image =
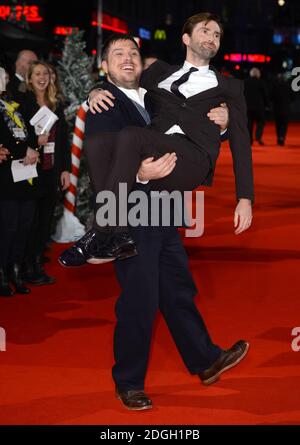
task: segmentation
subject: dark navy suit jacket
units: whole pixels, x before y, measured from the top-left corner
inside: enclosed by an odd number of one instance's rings
[[[129,98],[118,88],[114,84],[104,81],[97,85],[104,89],[109,90],[115,96],[114,107],[110,107],[108,111],[104,111],[95,115],[94,115],[89,111],[87,112],[85,128],[85,137],[87,138],[100,132],[116,132],[128,126],[134,126],[143,127],[147,125],[141,114]]]

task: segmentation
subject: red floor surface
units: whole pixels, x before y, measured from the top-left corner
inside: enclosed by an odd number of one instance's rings
[[[292,329],[300,325],[299,247],[300,126],[295,124],[290,127],[286,148],[276,147],[273,126],[268,126],[265,137],[266,147],[254,146],[256,197],[254,224],[250,231],[239,236],[233,234],[234,187],[230,153],[225,145],[218,163],[214,188],[205,190],[205,236],[185,240],[190,259],[191,268],[199,290],[197,302],[215,341],[226,348],[239,338],[250,340],[251,348],[247,357],[239,366],[224,374],[219,382],[209,387],[202,386],[196,376],[190,376],[182,363],[163,321],[159,315],[156,325],[146,387],[154,402],[153,410],[146,412],[128,412],[115,398],[111,375],[114,316],[114,304],[118,291],[112,265],[88,266],[75,270],[68,270],[59,266],[56,260],[64,245],[53,245],[52,262],[46,270],[57,278],[57,285],[32,289],[31,295],[0,299],[0,324],[6,331],[7,339],[6,352],[0,352],[0,424],[275,424],[300,424],[300,352],[292,352]]]

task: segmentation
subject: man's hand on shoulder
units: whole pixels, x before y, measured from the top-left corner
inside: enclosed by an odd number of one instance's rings
[[[89,110],[90,110],[92,114],[101,113],[102,113],[103,110],[108,111],[110,107],[114,107],[114,103],[113,102],[115,99],[114,95],[109,91],[108,90],[100,89],[95,89],[90,92],[88,102],[89,106]]]

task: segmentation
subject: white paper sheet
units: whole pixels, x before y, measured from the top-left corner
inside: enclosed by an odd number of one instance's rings
[[[24,166],[22,160],[14,160],[11,165],[11,169],[13,177],[14,182],[17,182],[33,178],[38,176],[36,167],[37,163]]]
[[[31,118],[30,123],[31,125],[35,127],[35,131],[37,135],[48,133],[51,129],[55,122],[59,119],[57,115],[50,110],[47,106],[42,106],[36,114]]]

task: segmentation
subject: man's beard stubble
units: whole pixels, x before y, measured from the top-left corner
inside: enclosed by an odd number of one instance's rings
[[[207,61],[209,63],[212,58],[216,55],[218,50],[216,49],[210,49],[203,46],[203,44],[199,44],[197,51],[193,50],[194,54],[202,59]]]
[[[139,80],[137,76],[131,81],[121,80],[115,76],[111,73],[109,73],[109,78],[111,79],[112,83],[119,87],[130,89],[137,89],[139,86]]]

